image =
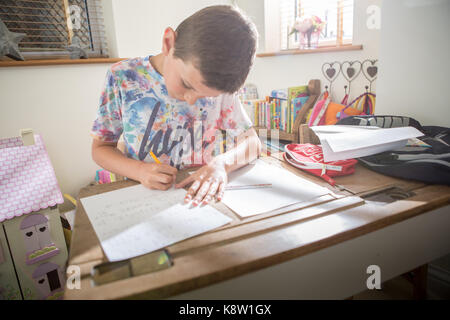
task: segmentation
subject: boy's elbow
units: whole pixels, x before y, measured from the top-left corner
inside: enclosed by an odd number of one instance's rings
[[[92,143],[91,150],[91,156],[95,163],[96,163],[101,166],[101,161],[103,157],[103,154],[107,148],[116,148],[117,144],[118,143],[105,142],[94,138]]]
[[[97,140],[94,139],[91,146],[91,157],[94,162],[98,164],[98,151],[99,147],[96,143]]]

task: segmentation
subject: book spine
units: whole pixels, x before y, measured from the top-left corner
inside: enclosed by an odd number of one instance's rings
[[[284,116],[280,101],[277,102],[277,103],[280,114],[280,130],[285,130],[283,129],[284,121]]]
[[[253,109],[253,118],[255,126],[258,126],[257,118],[256,114],[257,116],[257,113],[256,102],[254,102],[252,103]]]
[[[283,103],[285,108],[286,108],[286,112],[287,116],[286,115],[287,121],[286,126],[286,130],[289,134],[290,130],[290,110],[287,106],[286,103]]]
[[[291,115],[291,134],[293,131],[294,119],[294,115],[293,104],[290,105]]]
[[[273,103],[270,104],[271,118],[271,129],[274,129],[275,117],[273,105]]]
[[[271,106],[272,122],[272,129],[276,129],[276,113],[274,103],[275,102],[271,102]]]
[[[255,103],[257,104],[256,111],[257,109],[255,117],[257,118],[257,123],[259,127],[260,125],[260,103],[258,102]]]
[[[260,114],[262,127],[264,124],[263,120],[264,118],[264,112],[263,107],[264,109],[264,103],[262,102],[260,106]]]
[[[279,129],[282,130],[283,130],[283,113],[281,112],[281,108],[280,101],[277,101],[277,105],[278,111],[280,115]]]
[[[277,117],[276,128],[279,129],[280,129],[281,117],[281,115],[279,111],[278,104],[277,102],[273,103],[275,104],[275,106]]]
[[[262,120],[263,114],[262,109],[263,105],[260,101],[259,106],[259,121],[260,125],[263,125]]]
[[[260,125],[264,124],[262,122],[262,115],[263,117],[262,108],[262,104],[260,101],[259,105],[259,109],[258,113],[259,117],[259,123]]]

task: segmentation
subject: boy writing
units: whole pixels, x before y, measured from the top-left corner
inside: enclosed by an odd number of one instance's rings
[[[220,202],[225,189],[228,174],[258,157],[261,149],[260,142],[236,94],[245,81],[253,61],[256,48],[257,34],[254,25],[237,10],[229,6],[211,6],[201,10],[183,21],[176,29],[166,28],[163,36],[162,53],[154,56],[126,60],[114,64],[108,72],[97,115],[91,133],[93,137],[92,155],[95,162],[106,169],[140,182],[148,188],[166,190],[174,183],[178,169],[197,164],[203,165],[195,172],[174,187],[181,188],[191,183],[184,202],[192,201],[192,205],[206,204],[214,198]],[[224,153],[211,157],[221,136],[220,130],[225,130],[228,138],[233,138],[237,143]],[[117,142],[122,133],[126,148],[125,155],[117,149]],[[162,163],[155,163],[150,155],[151,150]]]

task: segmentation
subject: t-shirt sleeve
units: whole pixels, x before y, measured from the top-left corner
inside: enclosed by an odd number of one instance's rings
[[[107,142],[117,142],[123,130],[121,106],[121,93],[115,77],[111,70],[108,69],[105,82],[100,98],[99,107],[91,131],[91,135],[96,139]]]
[[[244,109],[236,93],[232,95],[224,95],[222,101],[220,119],[220,129],[225,130],[228,135],[232,137],[235,137],[246,131],[253,126],[252,122]]]

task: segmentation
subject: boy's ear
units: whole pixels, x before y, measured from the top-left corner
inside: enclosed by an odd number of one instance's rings
[[[163,54],[167,56],[168,55],[170,54],[172,49],[174,49],[176,36],[176,32],[171,28],[169,27],[165,29],[163,37],[162,50]]]

